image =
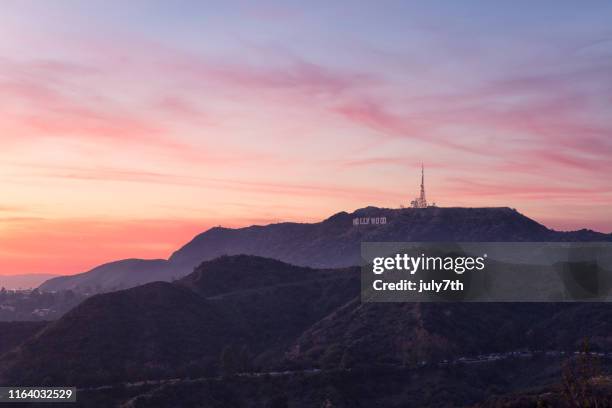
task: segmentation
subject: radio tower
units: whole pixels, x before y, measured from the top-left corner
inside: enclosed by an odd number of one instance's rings
[[[427,204],[425,192],[424,177],[424,166],[422,162],[422,169],[421,180],[420,193],[419,197],[414,199],[411,203],[411,207],[416,208],[427,208],[428,204]]]
[[[425,207],[427,206],[426,196],[425,195],[424,176],[424,166],[422,162],[422,176],[420,190],[420,195],[419,200],[421,204]]]

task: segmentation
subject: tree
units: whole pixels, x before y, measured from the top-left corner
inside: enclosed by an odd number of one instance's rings
[[[577,358],[568,360],[564,365],[562,371],[562,390],[563,400],[568,407],[575,408],[596,408],[604,406],[604,401],[600,399],[594,385],[594,379],[602,375],[598,360],[592,354],[589,350],[588,338],[583,341],[583,349]]]

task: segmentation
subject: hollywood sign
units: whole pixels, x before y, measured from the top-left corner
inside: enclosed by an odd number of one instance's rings
[[[380,225],[388,223],[386,217],[359,217],[353,219],[353,224],[354,226],[365,225]]]

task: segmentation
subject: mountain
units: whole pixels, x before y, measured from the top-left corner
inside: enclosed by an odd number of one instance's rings
[[[368,207],[351,213],[341,212],[319,223],[282,223],[233,229],[218,227],[213,228],[195,237],[166,260],[124,260],[103,265],[82,274],[51,279],[40,286],[40,290],[51,291],[70,289],[88,293],[96,293],[131,287],[157,280],[167,281],[190,274],[201,262],[225,255],[241,254],[256,255],[276,259],[296,265],[323,268],[346,267],[359,264],[360,242],[460,241],[612,241],[612,234],[603,234],[588,230],[561,232],[551,230],[510,208],[459,208],[391,209]],[[354,226],[353,219],[386,217],[386,224]]]
[[[341,212],[321,222],[312,224],[284,223],[235,229],[215,228],[199,235],[172,255],[168,261],[178,265],[189,265],[201,261],[202,257],[209,258],[225,254],[245,253],[278,259],[297,265],[320,267],[342,267],[359,264],[360,242],[452,241],[563,241],[566,233],[555,232],[509,208],[464,208],[386,209],[368,207],[351,213]],[[386,217],[386,224],[354,226],[354,218],[375,218]],[[606,235],[598,234],[596,239],[603,239]]]
[[[0,275],[0,288],[4,287],[6,289],[10,290],[27,289],[36,288],[44,282],[48,280],[57,276],[52,274],[21,274],[17,275]]]
[[[100,384],[148,378],[166,378],[195,372],[201,375],[219,370],[218,363],[224,347],[232,346],[231,353],[240,354],[245,361],[236,362],[237,367],[245,367],[246,359],[251,364],[269,363],[282,360],[286,349],[303,331],[357,294],[359,290],[359,269],[321,270],[293,266],[274,260],[250,256],[221,257],[204,263],[191,275],[176,283],[156,282],[125,290],[93,296],[10,352],[0,358],[0,384],[74,384],[79,385]]]
[[[223,257],[203,263],[195,272],[176,283],[180,286],[187,287],[225,310],[232,310],[235,316],[239,316],[248,340],[248,348],[253,364],[258,366],[278,364],[284,360],[285,352],[290,345],[303,331],[359,294],[360,286],[359,275],[361,270],[357,267],[337,269],[317,269],[295,266],[271,259],[252,256],[238,255]]]
[[[155,281],[169,281],[169,266],[166,260],[155,260],[127,259],[118,261],[107,263],[94,268],[90,271],[75,275],[59,276],[46,281],[38,289],[45,291],[76,290],[80,292],[89,294],[124,289]]]
[[[177,400],[169,406],[242,406],[255,397],[262,407],[287,397],[296,406],[319,406],[331,397],[335,406],[355,406],[356,400],[370,401],[366,406],[448,406],[451,400],[458,406],[475,403],[497,394],[522,390],[536,383],[543,386],[558,380],[561,354],[506,358],[498,360],[441,365],[444,360],[455,361],[483,354],[513,355],[514,350],[579,350],[583,335],[591,336],[593,349],[612,353],[609,337],[612,308],[608,304],[498,303],[360,303],[359,267],[328,269],[304,267],[250,255],[234,255],[203,262],[193,273],[173,283],[157,282],[129,289],[92,296],[57,321],[52,322],[0,357],[0,385],[72,385],[97,389],[98,385],[117,384],[104,398],[130,398],[132,406],[165,406],[172,394]],[[118,406],[117,401],[106,401],[103,406]]]
[[[91,382],[111,383],[123,380],[170,375],[169,367],[178,370],[189,362],[207,365],[207,357],[216,359],[226,340],[235,336],[238,332],[227,313],[188,290],[166,282],[156,282],[128,290],[93,296],[25,342],[12,352],[5,354],[2,359],[5,370],[2,383],[25,384],[87,384]]]

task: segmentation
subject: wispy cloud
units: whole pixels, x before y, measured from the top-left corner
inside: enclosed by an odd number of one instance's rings
[[[394,7],[333,5],[326,8],[266,5],[220,8],[210,15],[205,7],[178,8],[171,13],[157,2],[144,10],[124,6],[119,19],[113,6],[68,6],[60,2],[53,10],[58,19],[49,19],[47,5],[6,6],[0,18],[0,174],[3,184],[3,234],[10,229],[9,249],[10,266],[30,265],[26,253],[45,253],[35,261],[38,269],[46,258],[58,272],[61,263],[71,272],[86,266],[85,256],[74,263],[64,256],[55,265],[56,254],[74,248],[96,261],[127,255],[127,248],[145,256],[159,254],[196,230],[197,219],[170,225],[173,214],[208,214],[203,224],[265,222],[282,216],[313,220],[338,210],[372,204],[395,205],[408,201],[412,170],[425,161],[433,197],[439,197],[442,205],[524,205],[528,212],[564,226],[563,217],[596,229],[612,217],[610,189],[612,126],[608,118],[612,101],[612,39],[604,6],[551,9],[537,6],[527,15],[513,5],[481,8],[466,21],[438,7],[406,5]],[[108,232],[95,219],[122,211],[149,220],[159,219],[161,227],[151,232],[145,221],[135,221],[129,228],[148,230],[153,240],[124,227],[109,227]],[[113,247],[113,234],[125,234],[124,251]],[[48,251],[42,244],[52,238],[52,227],[63,232]],[[91,246],[104,248],[100,256],[80,244],[80,233]],[[101,245],[88,236],[87,227],[98,233]],[[67,212],[86,222],[67,221]],[[546,35],[538,20],[546,16]],[[513,21],[500,30],[500,22]]]

